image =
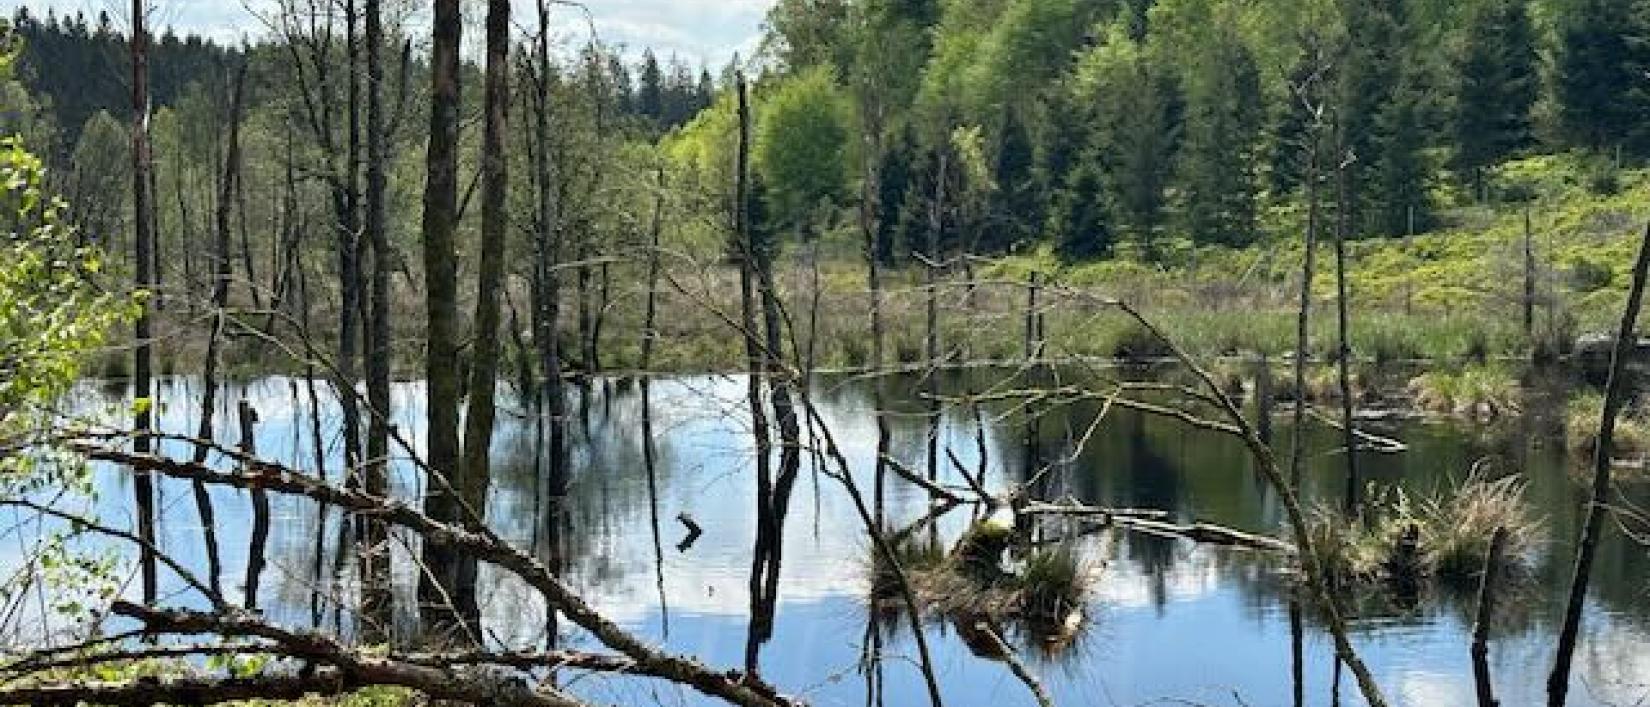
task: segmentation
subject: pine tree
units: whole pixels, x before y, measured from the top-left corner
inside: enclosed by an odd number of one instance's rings
[[[1531,113],[1539,86],[1533,33],[1525,0],[1491,0],[1477,6],[1470,18],[1463,52],[1457,64],[1459,71],[1453,123],[1455,143],[1454,167],[1473,185],[1475,193],[1482,194],[1482,171],[1532,142]]]
[[[708,69],[703,67],[699,74],[695,94],[695,106],[692,114],[698,113],[713,105],[716,93],[715,83]]]
[[[1185,129],[1180,176],[1185,198],[1183,217],[1187,231],[1196,242],[1241,246],[1251,243],[1255,234],[1256,167],[1262,112],[1259,100],[1259,71],[1250,52],[1238,38],[1228,33],[1220,38],[1208,57],[1194,64],[1193,71],[1203,74],[1189,77]]]
[[[1372,193],[1374,228],[1380,234],[1392,236],[1419,232],[1429,227],[1431,216],[1431,200],[1428,185],[1432,171],[1424,155],[1425,133],[1420,118],[1420,104],[1426,92],[1419,82],[1417,70],[1405,70],[1390,105],[1380,116],[1378,128],[1385,139],[1375,169]]]
[[[1050,226],[1057,236],[1056,249],[1063,260],[1071,261],[1108,255],[1112,249],[1113,234],[1105,203],[1106,198],[1100,167],[1093,157],[1082,161],[1070,171],[1065,185],[1056,197]]]
[[[987,203],[988,214],[978,245],[984,252],[1005,252],[1036,238],[1045,219],[1042,192],[1036,174],[1036,155],[1024,122],[1012,110],[1005,118],[992,176],[996,186]]]
[[[637,113],[656,122],[664,118],[664,77],[660,66],[652,50],[645,50],[643,57],[643,62],[636,97]]]
[[[878,222],[876,250],[877,256],[882,263],[893,265],[897,244],[904,243],[908,248],[911,242],[907,235],[909,222],[901,216],[910,192],[912,179],[912,156],[915,139],[908,125],[885,151],[878,172],[878,202],[884,212]]]
[[[609,58],[609,65],[608,69],[613,87],[613,106],[620,115],[628,115],[636,112],[634,88],[630,71],[618,55],[614,55]]]
[[[1287,90],[1283,102],[1277,107],[1268,140],[1269,160],[1268,187],[1273,198],[1280,198],[1292,192],[1302,184],[1306,178],[1307,162],[1305,147],[1307,132],[1314,119],[1309,107],[1297,93],[1297,87],[1308,85],[1321,70],[1314,56],[1303,51],[1296,61],[1286,79]]]
[[[1643,102],[1632,88],[1644,78],[1639,72],[1644,66],[1639,42],[1643,35],[1643,25],[1633,13],[1633,0],[1582,0],[1562,18],[1554,87],[1561,127],[1567,140],[1574,145],[1596,150],[1602,150],[1623,144],[1646,112]]]
[[[1102,186],[1119,234],[1138,244],[1148,259],[1156,256],[1156,235],[1163,223],[1167,191],[1179,146],[1182,104],[1179,86],[1172,75],[1150,57],[1144,46],[1130,37],[1127,23],[1114,23],[1101,43],[1079,58],[1076,102],[1097,106],[1091,131],[1092,149],[1102,174]]]

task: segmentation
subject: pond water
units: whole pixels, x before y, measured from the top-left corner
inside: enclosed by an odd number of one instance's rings
[[[540,425],[506,394],[495,440],[489,522],[505,536],[545,558],[563,557],[564,576],[606,615],[662,646],[728,669],[744,665],[751,604],[749,585],[756,525],[753,450],[743,377],[704,376],[652,380],[648,387],[650,418],[645,426],[642,387],[633,381],[599,381],[573,400],[574,470],[569,498],[553,504],[542,479]],[[1061,705],[1287,705],[1292,703],[1291,580],[1276,557],[1137,533],[1106,533],[1071,541],[1097,577],[1076,640],[1055,647],[1012,631],[1008,637]],[[774,631],[759,653],[763,677],[815,705],[927,704],[908,625],[868,612],[870,546],[854,507],[837,482],[804,464],[787,519]],[[1283,510],[1237,441],[1172,420],[1114,409],[1075,455],[1071,454],[1100,407],[1093,402],[1046,410],[1030,445],[1023,414],[1006,401],[983,414],[988,483],[999,490],[1053,461],[1046,492],[1101,505],[1154,508],[1256,532],[1276,532]],[[1411,445],[1408,453],[1359,456],[1372,484],[1422,491],[1460,479],[1478,458],[1495,458],[1502,469],[1522,470],[1550,541],[1534,560],[1534,575],[1496,619],[1489,657],[1497,695],[1507,706],[1540,704],[1585,496],[1549,417],[1533,414],[1491,426],[1419,421],[1380,423],[1378,429]],[[1469,648],[1471,592],[1438,590],[1408,608],[1365,604],[1353,626],[1355,642],[1395,704],[1467,705],[1475,699]],[[1612,532],[1599,557],[1571,692],[1573,705],[1638,705],[1650,695],[1650,557]],[[349,571],[336,567],[340,517],[302,499],[276,498],[260,607],[274,619],[296,625],[350,626],[352,619],[329,599],[352,591]],[[316,468],[312,416],[320,415],[324,455],[337,482],[339,416],[324,388],[316,411],[302,379],[270,377],[227,386],[217,429],[232,429],[236,400],[246,398],[259,413],[256,440],[259,455],[303,469]],[[1035,704],[1004,664],[976,656],[952,625],[936,619],[926,629],[940,684],[949,705]],[[878,440],[872,382],[823,377],[815,382],[813,400],[868,493]],[[498,639],[526,646],[545,644],[545,611],[533,592],[483,571],[481,598],[486,629]],[[915,470],[924,468],[929,424],[914,380],[884,381],[893,455]],[[1301,640],[1305,705],[1362,704],[1349,674],[1336,683],[1330,639],[1308,616]],[[200,520],[187,482],[160,482],[161,545],[204,570]],[[607,704],[709,704],[698,693],[653,681],[585,675],[564,684],[595,702]],[[214,494],[227,591],[240,596],[251,507],[243,494],[218,489]],[[1335,431],[1308,429],[1307,498],[1334,503],[1345,485]],[[167,431],[194,431],[201,383],[181,376],[160,382],[158,426]],[[942,461],[948,448],[969,468],[978,462],[975,414],[961,408],[944,412],[937,428]],[[110,521],[130,521],[130,477],[118,468],[98,468],[98,511]],[[904,481],[889,480],[886,506],[893,525],[907,523],[928,511],[928,494]],[[400,383],[394,387],[394,418],[403,437],[421,439],[422,384]],[[75,406],[84,412],[121,404],[123,387],[88,381],[75,390]],[[402,624],[410,625],[414,565],[403,545],[394,563]],[[396,493],[413,499],[421,490],[413,465],[401,459],[391,469]],[[966,507],[941,518],[936,533],[953,539],[969,521]],[[948,376],[946,389],[983,388],[994,379],[978,373]],[[703,537],[679,552],[683,512],[703,526]],[[886,657],[877,670],[859,665],[872,630]],[[563,622],[560,646],[598,647]],[[198,605],[172,577],[170,602]],[[948,463],[940,466],[941,483],[963,484]],[[1289,429],[1280,429],[1279,449],[1287,450]]]

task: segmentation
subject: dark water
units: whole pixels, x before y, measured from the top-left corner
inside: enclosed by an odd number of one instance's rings
[[[645,461],[640,385],[614,382],[596,385],[574,406],[575,474],[565,514],[549,514],[535,422],[507,399],[495,445],[489,520],[503,534],[545,558],[564,557],[566,578],[608,616],[665,647],[729,669],[743,666],[750,609],[749,578],[756,529],[750,424],[742,377],[658,379],[651,384],[655,495]],[[1054,649],[1029,636],[1008,635],[1060,705],[1287,705],[1292,701],[1290,582],[1276,558],[1123,532],[1080,539],[1075,548],[1097,575],[1077,640]],[[927,703],[906,624],[886,621],[873,630],[867,609],[869,542],[841,486],[804,464],[788,518],[774,634],[759,653],[765,678],[817,705],[866,705],[868,684],[879,683],[886,706]],[[1584,495],[1556,438],[1556,423],[1537,414],[1487,427],[1457,423],[1392,422],[1380,429],[1412,445],[1406,454],[1361,456],[1371,481],[1423,491],[1459,478],[1479,458],[1495,457],[1503,469],[1522,469],[1551,540],[1536,559],[1534,577],[1496,620],[1490,654],[1497,694],[1505,705],[1540,704]],[[1282,510],[1236,441],[1156,417],[1114,409],[1071,463],[1055,463],[1045,491],[1097,504],[1170,509],[1178,515],[1269,533],[1281,526]],[[1472,606],[1470,592],[1436,591],[1408,610],[1368,605],[1354,625],[1355,641],[1395,704],[1467,705],[1474,695],[1468,648]],[[1574,705],[1633,705],[1650,697],[1650,563],[1645,550],[1612,535],[1598,562],[1571,693]],[[354,591],[348,567],[336,563],[340,518],[298,499],[277,498],[261,601],[267,614],[284,623],[351,627],[353,618],[326,598]],[[1022,416],[1006,403],[985,410],[989,484],[1000,489],[1069,454],[1099,409],[1095,403],[1048,410],[1030,449]],[[308,397],[301,380],[268,378],[230,386],[219,415],[221,431],[243,395],[260,412],[256,446],[263,457],[314,469]],[[1029,694],[1003,664],[976,656],[952,627],[936,620],[927,631],[947,705],[1032,705]],[[814,401],[868,491],[877,438],[870,383],[832,379],[817,382]],[[544,608],[532,591],[484,572],[483,609],[488,631],[501,640],[527,646],[545,643]],[[697,693],[652,681],[583,675],[569,686],[598,704],[705,704]],[[201,527],[188,484],[168,480],[161,485],[163,546],[202,569]],[[889,382],[894,456],[922,470],[927,429],[912,381]],[[214,494],[229,591],[238,596],[246,556],[249,504],[240,494],[219,490]],[[1336,705],[1331,642],[1308,617],[1302,669],[1306,705]],[[1313,429],[1306,496],[1337,500],[1344,483],[1333,430]],[[199,383],[180,377],[160,386],[160,426],[179,433],[195,429]],[[944,413],[938,439],[970,467],[978,461],[973,412],[958,408]],[[105,518],[128,522],[130,478],[117,469],[100,469],[98,507]],[[406,438],[417,440],[422,427],[421,384],[395,386],[395,419]],[[925,492],[897,480],[889,483],[888,509],[895,522],[920,517],[929,506]],[[333,480],[338,481],[337,413],[323,389],[321,415]],[[124,390],[87,382],[76,391],[79,409],[118,404]],[[403,546],[394,565],[403,606],[410,604],[415,571]],[[679,513],[689,513],[706,531],[690,549],[678,553]],[[886,659],[877,671],[859,667],[870,630],[879,632]],[[396,492],[413,498],[421,489],[410,462],[392,469]],[[942,518],[938,534],[952,539],[969,520],[967,508]],[[561,646],[598,647],[563,623]],[[1362,704],[1348,674],[1339,688],[1338,704]],[[941,481],[961,485],[962,479],[942,463]]]

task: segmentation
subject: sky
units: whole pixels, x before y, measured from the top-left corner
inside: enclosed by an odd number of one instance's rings
[[[586,0],[597,33],[604,42],[625,46],[627,55],[638,57],[643,49],[651,47],[662,60],[674,54],[692,66],[705,65],[715,72],[737,52],[748,57],[758,42],[763,17],[775,0]],[[222,41],[237,42],[244,36],[257,37],[265,31],[255,12],[268,12],[276,0],[148,0],[154,8],[151,23],[157,28],[169,25],[180,33],[198,33]],[[10,17],[21,5],[42,16],[48,8],[63,13],[85,12],[89,18],[107,11],[117,25],[125,28],[130,11],[130,0],[0,0],[0,15]],[[561,40],[575,45],[588,39],[589,25],[579,10],[565,7],[556,10],[553,21],[563,27],[555,35]],[[534,27],[533,0],[518,0],[514,3],[518,27]],[[475,14],[466,42],[480,36],[481,2],[466,0],[466,12]],[[428,0],[409,2],[415,9],[408,22],[428,23]],[[388,0],[386,7],[397,5],[396,0]]]

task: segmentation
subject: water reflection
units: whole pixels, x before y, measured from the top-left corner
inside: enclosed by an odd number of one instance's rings
[[[744,378],[708,376],[573,388],[579,421],[570,432],[566,484],[548,478],[546,433],[529,405],[503,397],[488,520],[506,538],[533,551],[610,617],[648,639],[723,667],[745,665],[760,628],[762,677],[819,704],[911,704],[926,701],[909,630],[892,616],[867,610],[869,546],[851,502],[827,480],[814,503],[789,503],[778,536],[784,563],[753,564],[753,539],[765,535],[753,499],[757,453]],[[1112,543],[1091,535],[1072,541],[1106,563],[1087,610],[1089,631],[1073,650],[1023,650],[1059,704],[1140,704],[1160,697],[1227,705],[1235,692],[1248,704],[1358,703],[1350,684],[1335,698],[1332,648],[1309,611],[1294,611],[1292,583],[1273,558],[1143,535],[1119,535]],[[965,485],[954,466],[973,469],[984,455],[993,489],[1025,481],[1052,464],[1045,490],[1099,505],[1167,508],[1181,521],[1199,519],[1262,532],[1280,527],[1282,508],[1252,470],[1241,443],[1171,421],[1113,409],[1091,440],[1077,448],[1099,405],[1079,402],[1028,414],[1010,404],[928,410],[923,381],[819,379],[810,394],[864,489],[876,489],[879,453],[926,473],[930,439],[942,460],[932,471],[941,484]],[[1485,430],[1440,423],[1388,423],[1374,431],[1404,439],[1411,452],[1361,458],[1361,473],[1372,482],[1427,490],[1461,477],[1476,459],[1494,455],[1508,469],[1523,469],[1552,539],[1521,596],[1504,598],[1487,655],[1497,696],[1507,705],[1539,703],[1557,615],[1585,493],[1566,475],[1564,454],[1543,440],[1552,419],[1534,415]],[[337,514],[298,499],[270,496],[266,566],[257,582],[225,582],[232,602],[252,598],[274,621],[361,630],[354,541]],[[1465,704],[1475,695],[1468,647],[1472,598],[1435,590],[1411,608],[1363,605],[1355,641],[1396,702],[1408,705]],[[1649,567],[1644,550],[1612,536],[1599,555],[1572,705],[1632,704],[1650,691],[1650,612],[1644,594]],[[224,387],[216,404],[218,420],[235,420],[234,401],[245,399],[259,414],[251,441],[259,453],[304,469],[342,469],[341,414],[325,386],[312,393],[303,380],[267,378]],[[1030,698],[1003,666],[979,659],[958,627],[935,622],[927,630],[941,686],[956,704],[1025,704]],[[536,593],[483,567],[481,607],[489,634],[525,646],[585,646],[588,639],[555,622]],[[198,569],[209,566],[192,487],[169,480],[156,484],[160,543]],[[256,554],[251,495],[211,488],[224,577],[243,577]],[[1343,491],[1335,430],[1307,429],[1306,498],[1333,503]],[[579,680],[572,688],[605,703],[697,703],[700,696],[653,683],[604,678]],[[394,635],[409,636],[416,583],[414,540],[390,533]],[[182,377],[161,382],[156,412],[160,429],[185,432],[199,427],[201,386]],[[931,510],[927,493],[891,475],[876,498],[888,526],[905,527]],[[402,382],[393,388],[394,426],[415,445],[423,436],[422,384]],[[103,467],[98,505],[106,520],[130,519],[130,477]],[[686,552],[665,551],[660,520],[682,513],[699,519],[705,534]],[[422,495],[414,465],[396,458],[387,469],[392,493],[411,500]],[[87,382],[74,391],[79,406],[89,412],[118,402],[125,391]],[[952,512],[922,530],[949,543],[968,519]],[[987,389],[989,383],[947,374],[936,385],[955,391]],[[165,452],[187,458],[195,450],[168,442]],[[1278,447],[1287,448],[1294,430],[1279,426]],[[1037,641],[1012,633],[1007,639],[1025,649]],[[180,586],[163,570],[162,587]]]

